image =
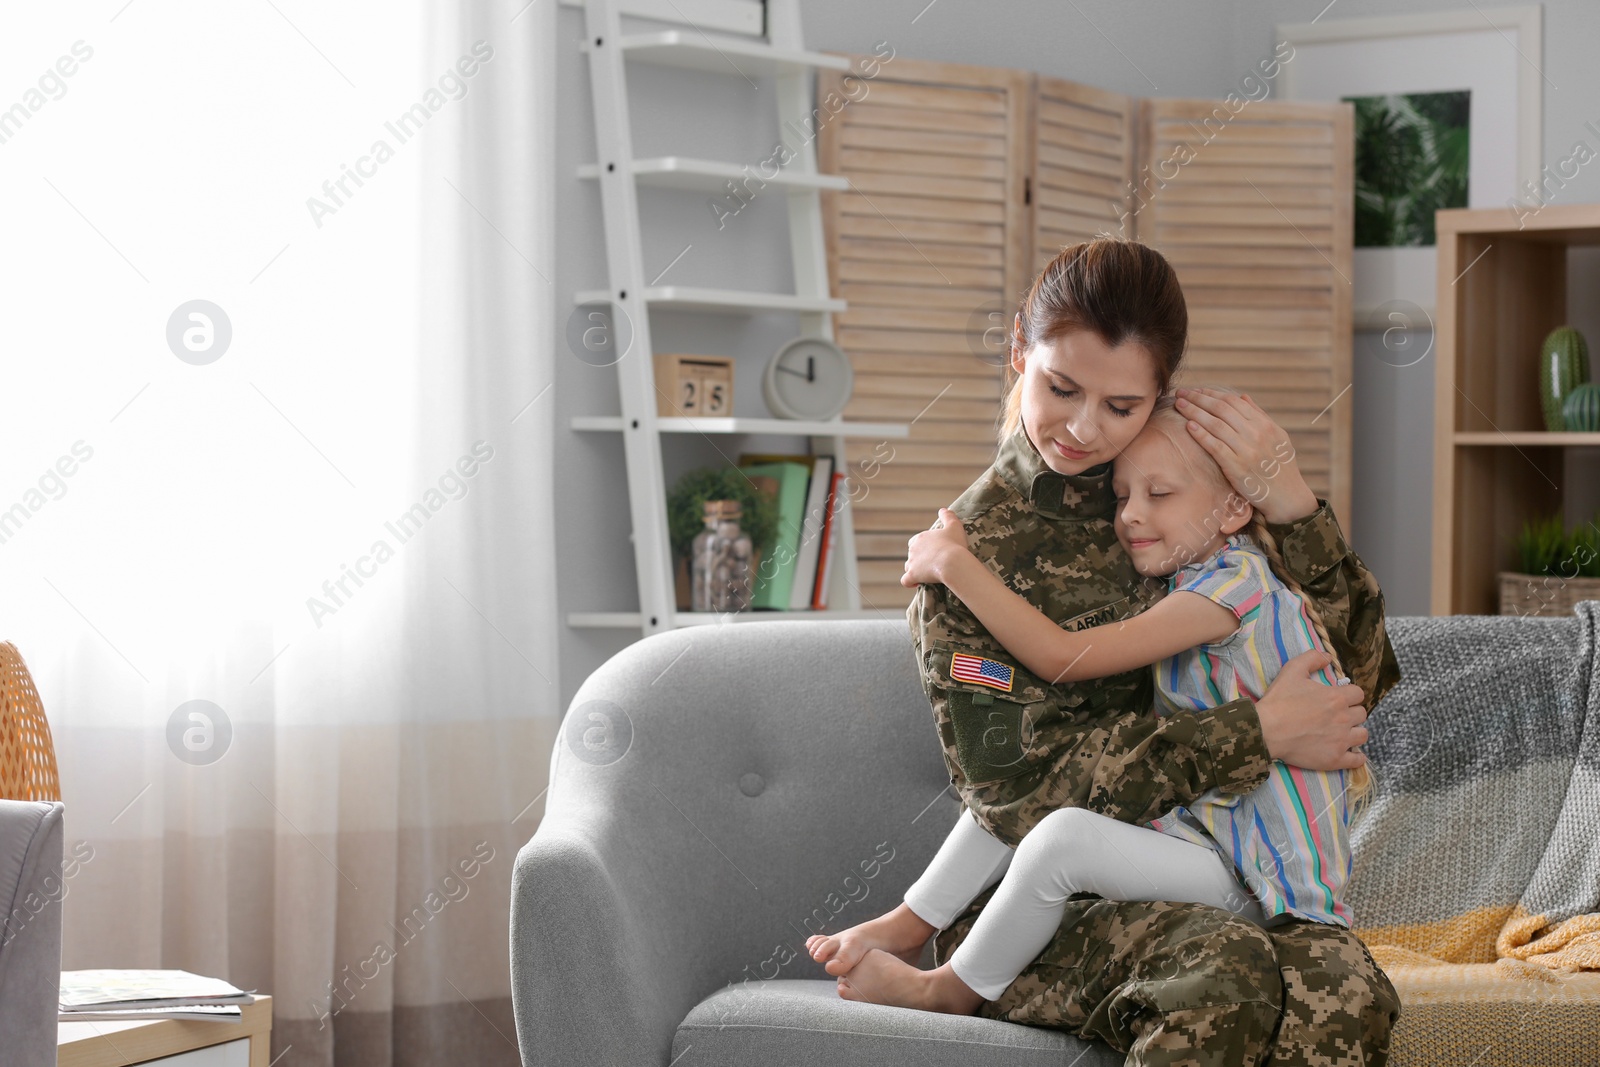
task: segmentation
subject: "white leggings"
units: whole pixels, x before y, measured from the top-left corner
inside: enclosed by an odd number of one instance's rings
[[[1002,883],[948,962],[956,976],[986,1000],[996,1000],[1056,934],[1069,896],[1082,892],[1122,901],[1160,900],[1211,904],[1261,924],[1265,919],[1256,901],[1245,891],[1222,856],[1212,849],[1081,809],[1064,807],[1045,816],[1014,850],[984,831],[965,807],[956,825],[923,875],[907,892],[904,900],[914,913],[940,930],[948,926],[981,892],[998,881]]]

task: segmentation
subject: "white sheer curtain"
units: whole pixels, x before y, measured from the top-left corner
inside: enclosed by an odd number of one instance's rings
[[[554,0],[316,4],[295,0],[242,4],[109,0],[83,5],[9,5],[0,22],[0,189],[7,207],[0,251],[4,401],[0,411],[0,638],[16,642],[34,673],[56,736],[73,864],[65,904],[64,967],[184,967],[274,995],[276,1065],[518,1063],[509,1000],[506,927],[512,855],[537,824],[558,715],[552,514]]]

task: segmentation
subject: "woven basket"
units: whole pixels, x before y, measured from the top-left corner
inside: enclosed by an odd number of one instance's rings
[[[1553,617],[1569,617],[1577,603],[1582,600],[1600,600],[1600,578],[1590,577],[1563,578],[1545,575],[1534,575],[1512,572],[1499,572],[1500,598],[1499,614],[1506,615]]]
[[[11,642],[0,642],[0,799],[43,801],[60,800],[60,789],[52,737],[37,691],[20,653]]]

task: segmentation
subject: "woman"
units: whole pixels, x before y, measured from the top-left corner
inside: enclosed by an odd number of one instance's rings
[[[1249,401],[1181,392],[1178,407],[1237,489],[1263,513],[1292,573],[1315,603],[1354,685],[1327,687],[1309,678],[1328,658],[1311,652],[1291,660],[1259,704],[1239,700],[1193,715],[1155,716],[1149,670],[1062,685],[1030,674],[944,586],[921,585],[908,611],[919,670],[941,734],[946,762],[970,819],[1013,848],[1049,811],[1080,806],[1123,821],[1142,823],[1211,789],[1245,793],[1263,782],[1272,758],[1321,771],[1359,767],[1364,695],[1376,700],[1399,676],[1383,627],[1382,593],[1297,471],[1284,432]],[[1141,578],[1115,538],[1109,461],[1136,436],[1180,365],[1188,319],[1177,278],[1161,255],[1138,243],[1099,238],[1064,250],[1034,280],[1015,323],[1011,359],[1019,379],[1008,393],[997,460],[950,507],[964,522],[972,552],[1058,625],[1073,630],[1119,622],[1151,604],[1164,583]],[[1398,1003],[1387,980],[1352,934],[1336,928],[1275,934],[1207,905],[1091,899],[1071,901],[1053,942],[998,1000],[983,1003],[978,1014],[1099,1037],[1142,1064],[1295,1062],[1383,1062]],[[871,950],[907,954],[936,928],[905,904],[887,915],[807,946],[854,998],[847,973]],[[935,939],[935,962],[948,960],[993,891],[982,895]],[[1004,692],[983,678],[984,671],[1003,675]]]

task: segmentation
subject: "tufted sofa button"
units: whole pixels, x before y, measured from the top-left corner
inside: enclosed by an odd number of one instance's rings
[[[765,780],[758,774],[751,772],[743,775],[739,780],[739,787],[742,793],[750,798],[758,796],[765,790]]]

